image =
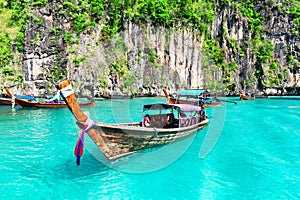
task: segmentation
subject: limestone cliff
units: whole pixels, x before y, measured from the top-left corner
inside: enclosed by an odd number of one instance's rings
[[[254,9],[261,17],[263,23],[259,38],[261,42],[257,42],[258,36],[255,32],[255,27],[251,29],[249,18],[236,4],[222,4],[223,1],[214,1],[214,20],[207,32],[200,34],[189,25],[179,23],[173,27],[163,27],[150,23],[142,24],[123,18],[123,31],[110,38],[105,38],[100,34],[103,27],[100,20],[97,25],[87,29],[78,35],[70,32],[71,28],[70,20],[56,3],[52,2],[41,8],[36,8],[31,11],[38,19],[42,19],[41,25],[32,19],[27,25],[24,58],[22,65],[26,90],[36,92],[34,94],[51,93],[53,89],[54,79],[64,75],[73,81],[77,92],[85,96],[89,96],[98,92],[107,92],[111,90],[122,93],[162,93],[161,88],[168,87],[170,92],[175,92],[183,88],[209,87],[226,91],[226,94],[237,94],[240,89],[249,92],[265,91],[269,88],[276,88],[294,95],[300,86],[300,61],[300,42],[299,27],[284,10],[289,1],[277,0],[279,1],[256,1]],[[218,47],[224,63],[232,68],[218,67],[215,59],[207,50],[213,46],[205,47],[205,39],[208,34]],[[262,52],[271,49],[270,57],[266,60]],[[74,42],[66,42],[65,34],[71,34]],[[127,66],[128,70],[121,67]]]

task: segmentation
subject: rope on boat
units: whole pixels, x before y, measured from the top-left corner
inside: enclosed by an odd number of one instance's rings
[[[94,121],[93,120],[89,118],[89,113],[87,112],[85,112],[86,117],[87,115],[87,120],[83,123],[82,124],[79,122],[80,124],[81,132],[78,139],[75,147],[74,154],[76,157],[76,164],[79,165],[80,165],[80,159],[83,153],[84,143],[84,134],[90,130],[94,125]]]
[[[74,92],[71,85],[70,85],[66,86],[66,87],[61,89],[60,91],[64,98],[65,96],[65,98],[71,95],[72,94],[74,94]]]

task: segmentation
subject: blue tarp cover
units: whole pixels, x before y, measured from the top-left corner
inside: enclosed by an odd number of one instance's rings
[[[16,94],[15,97],[20,99],[24,99],[33,100],[36,98],[33,96],[20,95]]]

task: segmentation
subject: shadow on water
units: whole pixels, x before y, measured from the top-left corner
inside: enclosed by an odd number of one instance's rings
[[[87,176],[93,176],[107,173],[108,172],[106,171],[111,169],[94,158],[91,154],[87,153],[85,153],[84,157],[84,161],[83,158],[79,167],[76,163],[76,159],[75,155],[74,158],[65,160],[66,161],[62,163],[53,167],[53,171],[55,172],[55,176],[60,179],[66,179],[70,180],[74,179],[83,178]]]
[[[99,162],[95,159],[91,155],[87,153],[85,157],[84,163],[83,161],[80,166],[77,166],[75,162],[76,159],[74,155],[74,159],[69,159],[69,158],[64,161],[58,163],[58,164],[51,166],[46,166],[43,164],[30,165],[30,167],[24,167],[22,173],[24,177],[31,178],[35,178],[43,176],[43,178],[45,178],[51,180],[73,180],[80,179],[91,176],[95,176],[103,174],[106,174],[109,169],[108,167]]]

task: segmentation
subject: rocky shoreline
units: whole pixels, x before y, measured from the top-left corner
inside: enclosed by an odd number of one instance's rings
[[[267,88],[262,91],[255,93],[250,93],[252,94],[272,96],[300,96],[300,87],[275,87],[273,88]],[[38,90],[36,87],[26,87],[26,89],[20,89],[16,87],[11,87],[10,89],[14,94],[18,94],[29,95],[34,96],[38,98],[44,98],[50,95],[55,95],[57,91],[56,89],[51,89],[46,92],[45,87],[41,86]],[[134,97],[164,97],[163,88],[155,87],[151,88],[139,88],[138,93],[134,94],[123,93],[119,91],[114,94],[123,95],[130,95]],[[103,94],[108,94],[110,90],[107,88],[99,90],[95,90],[90,88],[80,88],[74,89],[75,94],[79,97],[94,98],[99,97]],[[216,92],[218,96],[231,97],[238,97],[239,93],[235,92],[227,93],[220,91]],[[7,97],[4,87],[0,92],[0,97]],[[177,91],[170,89],[169,92],[171,94],[176,94]]]

